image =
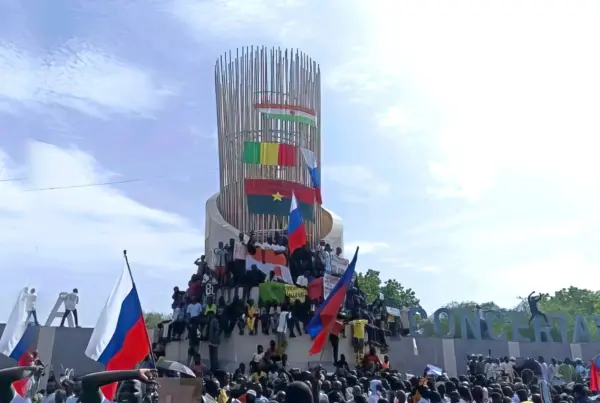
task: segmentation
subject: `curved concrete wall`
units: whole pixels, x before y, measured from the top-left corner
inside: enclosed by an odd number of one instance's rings
[[[393,367],[405,372],[419,374],[428,363],[442,367],[451,375],[464,374],[466,354],[478,354],[487,355],[490,350],[493,356],[543,356],[548,359],[553,357],[562,360],[567,357],[588,360],[594,357],[600,349],[600,342],[575,344],[522,342],[493,341],[429,338],[407,338],[394,338],[389,340],[390,350],[389,356]],[[35,345],[44,363],[51,363],[56,372],[60,372],[62,368],[74,368],[77,375],[103,370],[103,366],[85,356],[85,349],[93,330],[89,328],[61,328],[44,326],[37,329],[37,335]],[[240,336],[234,333],[230,339],[223,339],[219,350],[221,366],[232,371],[242,362],[247,364],[258,344],[268,346],[270,340],[275,339],[274,335]],[[292,367],[306,368],[319,362],[326,367],[332,367],[333,360],[331,346],[327,345],[323,354],[310,357],[308,352],[312,342],[307,334],[290,340],[288,350],[289,362]],[[186,363],[187,359],[188,341],[168,343],[166,354],[168,359]],[[340,350],[351,363],[353,358],[349,339],[340,339]],[[0,368],[15,366],[16,362],[7,357],[0,355]],[[204,342],[200,349],[203,360],[208,359],[208,346]],[[4,325],[0,323],[0,331],[4,331]]]

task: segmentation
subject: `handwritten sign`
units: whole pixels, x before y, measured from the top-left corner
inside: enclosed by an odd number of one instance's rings
[[[326,299],[335,286],[339,279],[339,278],[333,275],[329,274],[325,274],[323,278],[323,297]]]
[[[339,276],[342,276],[346,270],[349,264],[349,260],[337,255],[332,255],[331,258],[331,274]]]

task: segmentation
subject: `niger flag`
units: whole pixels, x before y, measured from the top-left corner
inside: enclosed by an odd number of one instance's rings
[[[280,216],[288,216],[290,212],[290,208],[292,193],[294,192],[303,220],[314,221],[314,211],[313,207],[315,200],[315,191],[313,188],[289,181],[264,179],[244,179],[244,186],[249,213],[254,214],[268,214]]]

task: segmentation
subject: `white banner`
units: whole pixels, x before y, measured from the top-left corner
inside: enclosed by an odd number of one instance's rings
[[[339,277],[334,276],[330,274],[325,274],[323,278],[323,298],[326,299],[335,286],[339,279]]]
[[[331,258],[331,273],[338,276],[342,276],[349,264],[349,260],[344,258],[340,256],[332,255]]]

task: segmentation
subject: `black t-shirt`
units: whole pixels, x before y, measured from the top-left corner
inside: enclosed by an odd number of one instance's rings
[[[542,371],[540,363],[533,359],[526,359],[520,369],[521,370],[516,372],[520,373],[523,369],[528,369],[532,371],[534,375],[539,376],[537,377],[542,376]]]

